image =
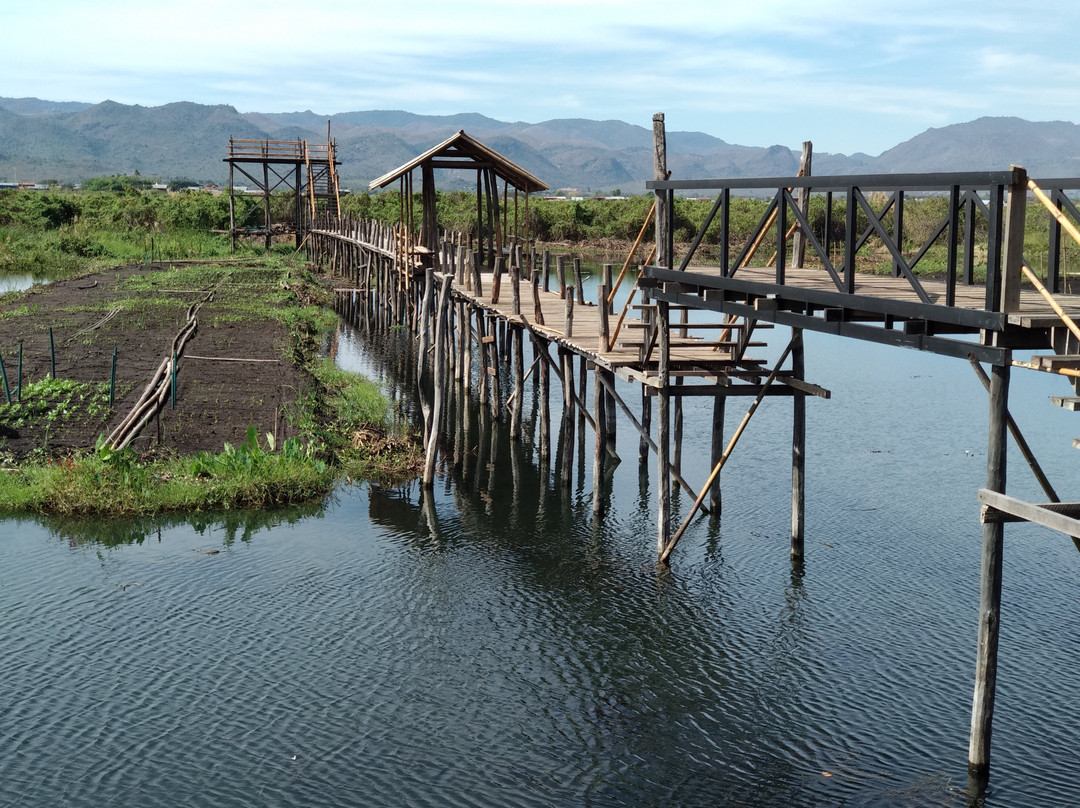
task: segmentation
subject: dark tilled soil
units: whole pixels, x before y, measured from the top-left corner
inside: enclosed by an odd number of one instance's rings
[[[19,345],[22,341],[23,385],[48,377],[50,372],[49,327],[53,329],[57,378],[91,382],[108,382],[114,348],[117,352],[116,399],[111,413],[94,417],[82,413],[51,425],[17,428],[0,418],[0,452],[11,459],[37,452],[57,457],[93,447],[99,435],[108,433],[128,414],[159,365],[169,355],[174,337],[186,321],[187,307],[202,297],[198,290],[158,290],[157,295],[176,299],[177,304],[144,311],[122,309],[108,321],[91,330],[113,309],[113,301],[139,296],[120,287],[118,280],[161,269],[140,266],[37,287],[16,298],[0,301],[0,352],[13,396],[17,383]],[[307,377],[288,358],[291,337],[280,323],[261,315],[239,323],[223,316],[229,296],[256,293],[248,283],[229,284],[228,279],[198,312],[198,327],[179,362],[176,409],[166,406],[131,445],[141,453],[163,449],[181,454],[220,450],[225,442],[242,443],[249,425],[257,426],[260,436],[274,432],[279,440],[292,434],[284,415],[309,385]],[[236,267],[237,278],[248,282],[259,277],[249,267]],[[4,309],[15,310],[28,305],[31,313],[4,317]],[[70,311],[74,307],[95,307],[91,310]]]

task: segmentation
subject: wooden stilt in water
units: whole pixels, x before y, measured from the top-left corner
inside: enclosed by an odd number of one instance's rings
[[[513,441],[519,441],[521,434],[522,416],[524,401],[524,355],[523,344],[524,334],[522,328],[515,326],[511,328],[514,354],[513,365],[514,391],[513,390],[514,400],[511,412],[510,431],[510,436]]]
[[[596,439],[594,453],[593,478],[593,513],[598,515],[603,511],[602,494],[604,486],[604,473],[605,457],[608,440],[606,433],[607,420],[605,411],[606,401],[606,395],[600,376],[602,369],[598,367],[594,370],[595,376],[593,393],[594,421],[596,425],[595,434]]]
[[[563,390],[563,416],[561,426],[562,450],[561,482],[564,489],[570,489],[572,481],[572,473],[575,443],[575,425],[573,395],[573,353],[560,347],[559,351]],[[573,299],[568,296],[569,301]]]
[[[438,446],[441,435],[442,411],[445,392],[446,344],[445,334],[452,276],[444,275],[441,280],[434,322],[434,344],[435,350],[433,376],[433,398],[423,480],[424,489],[430,489],[433,484]]]
[[[650,445],[648,437],[651,433],[652,409],[652,399],[647,394],[643,386],[641,392],[641,419],[639,432],[641,436],[639,443],[639,464],[644,466],[648,461],[649,457]]]
[[[550,379],[548,342],[539,337],[533,336],[534,354],[542,359],[538,368],[539,387],[539,453],[542,462],[546,462],[550,454]]]
[[[793,396],[792,486],[792,515],[790,557],[793,562],[802,563],[804,556],[805,532],[805,459],[806,437],[806,394],[796,389]],[[792,328],[792,349],[791,356],[793,377],[800,380],[804,379],[804,347],[802,330]]]
[[[486,319],[482,309],[476,308],[475,312],[477,327],[477,347],[480,360],[479,375],[479,386],[478,395],[479,399],[483,404],[487,400],[490,381],[491,369],[489,365],[489,354],[487,348]]]
[[[432,428],[431,421],[431,413],[432,407],[427,385],[428,375],[428,351],[431,341],[430,318],[428,314],[433,308],[433,278],[431,270],[427,270],[424,281],[419,334],[416,359],[417,363],[416,372],[417,389],[423,418],[423,441],[426,449],[429,441]]]
[[[501,397],[499,367],[499,343],[497,337],[497,322],[493,321],[491,325],[491,332],[487,338],[488,344],[490,376],[489,381],[490,407],[492,418],[498,421],[501,416]]]
[[[724,427],[726,404],[727,397],[723,395],[714,396],[712,420],[711,461],[713,468],[719,463],[724,447]],[[720,474],[718,473],[710,486],[709,495],[709,503],[711,511],[716,516],[720,516],[722,509],[722,493],[720,481]]]
[[[990,750],[997,675],[997,660],[1003,569],[1004,522],[997,520],[983,523],[983,533],[977,656],[969,748],[969,776],[973,790],[980,794],[985,788],[990,770]],[[1010,365],[993,366],[991,373],[987,462],[987,490],[1006,494],[1007,423]]]

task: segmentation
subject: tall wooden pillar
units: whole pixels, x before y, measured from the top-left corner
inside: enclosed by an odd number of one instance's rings
[[[801,227],[797,227],[793,237],[792,263],[795,268],[802,268],[804,265],[806,249],[806,236]],[[812,141],[805,141],[802,145],[802,150],[799,167],[799,175],[803,177],[811,177],[812,151]],[[807,217],[809,210],[810,187],[799,187],[796,192],[795,200],[798,208],[803,217]]]
[[[724,438],[724,426],[727,396],[718,395],[714,397],[712,423],[711,448],[711,466],[715,468],[722,457],[725,445]],[[720,480],[720,474],[717,474],[710,486],[709,499],[709,508],[714,515],[719,516],[722,509],[722,494]]]
[[[671,230],[671,212],[668,202],[668,195],[666,190],[656,190],[655,194],[656,198],[655,219],[656,257],[658,266],[670,267],[671,256],[669,248],[670,244],[668,236]],[[667,180],[665,113],[656,113],[653,117],[654,155],[654,180]]]
[[[997,660],[1003,568],[1004,523],[1000,521],[984,522],[983,530],[978,639],[976,669],[969,748],[969,775],[977,792],[983,789],[989,776],[991,736],[997,673]],[[987,461],[987,490],[1006,493],[1006,473],[1008,402],[1010,364],[992,367],[990,383],[989,426]]]
[[[271,246],[271,204],[268,163],[263,162],[263,192],[265,223],[266,230],[265,239],[265,247],[268,252]]]

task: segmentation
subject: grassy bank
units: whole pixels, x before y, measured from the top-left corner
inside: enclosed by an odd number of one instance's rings
[[[296,256],[276,256],[255,267],[207,264],[187,265],[133,272],[117,279],[106,299],[61,309],[49,308],[47,290],[33,298],[28,294],[8,296],[4,309],[18,319],[19,334],[38,332],[62,314],[81,313],[92,321],[108,310],[122,309],[129,321],[118,330],[135,331],[166,345],[176,316],[188,303],[167,291],[220,287],[218,299],[201,314],[200,331],[212,334],[280,334],[275,351],[299,375],[287,386],[295,393],[280,409],[285,423],[237,424],[244,439],[217,445],[216,449],[185,453],[150,439],[138,447],[114,451],[101,440],[79,451],[54,451],[49,438],[62,428],[105,423],[110,416],[107,385],[50,377],[27,380],[10,403],[0,404],[0,429],[34,436],[37,448],[17,459],[0,444],[0,510],[59,514],[153,515],[158,513],[269,507],[320,499],[341,479],[401,479],[415,474],[418,454],[403,425],[394,422],[389,403],[376,384],[362,376],[338,370],[318,353],[338,320],[327,306],[331,297],[323,279],[310,273]],[[174,415],[178,425],[185,408],[213,406],[192,394]],[[241,417],[226,406],[212,418]],[[86,339],[108,342],[108,336],[96,333]]]

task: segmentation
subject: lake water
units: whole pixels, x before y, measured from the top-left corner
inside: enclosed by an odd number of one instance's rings
[[[22,518],[0,520],[0,806],[202,805],[225,806],[657,806],[963,806],[976,633],[981,532],[975,491],[985,483],[986,395],[966,362],[807,333],[807,378],[834,391],[832,400],[808,400],[807,561],[801,570],[790,566],[790,401],[764,402],[723,474],[725,513],[694,522],[664,573],[655,569],[655,461],[639,476],[636,433],[620,422],[618,466],[603,519],[592,516],[591,459],[568,493],[538,468],[530,445],[518,446],[473,417],[463,473],[442,473],[429,500],[416,487],[343,486],[323,505],[280,512],[137,522],[88,522]],[[1006,529],[1004,609],[990,791],[977,805],[1019,808],[1080,803],[1080,754],[1074,704],[1080,683],[1077,585],[1080,555],[1068,539],[1034,525]],[[1075,489],[1077,416],[1049,406],[1046,396],[1065,393],[1062,381],[1015,371],[1013,411],[1064,499]],[[708,474],[708,404],[688,400],[684,474],[696,486]],[[339,362],[375,373],[394,363],[397,346],[373,346],[347,328],[339,340]],[[1032,500],[1042,497],[1017,452],[1011,450],[1009,491]],[[748,402],[729,404],[729,432]],[[776,329],[770,354],[777,354],[788,332]],[[675,496],[676,519],[690,502]]]

